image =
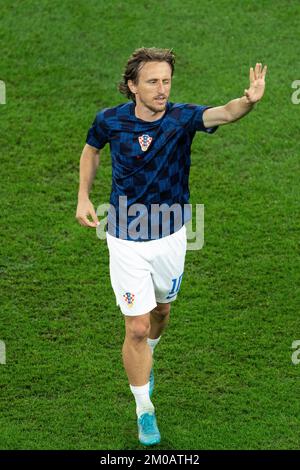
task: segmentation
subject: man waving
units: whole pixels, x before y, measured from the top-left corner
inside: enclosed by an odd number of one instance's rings
[[[80,183],[76,217],[81,226],[96,227],[98,220],[89,193],[98,167],[100,150],[109,142],[112,161],[112,187],[106,237],[110,258],[110,277],[116,300],[125,318],[125,338],[123,348],[123,361],[132,393],[135,397],[139,440],[144,445],[158,444],[161,438],[156,419],[152,396],[154,385],[154,376],[152,356],[170,317],[171,304],[177,297],[183,276],[187,241],[185,224],[192,216],[184,210],[189,201],[189,180],[191,145],[197,131],[213,134],[218,126],[234,122],[248,113],[264,94],[266,69],[259,62],[250,71],[250,85],[241,98],[235,99],[223,106],[215,107],[184,103],[169,102],[175,59],[174,53],[169,49],[143,48],[135,50],[127,62],[119,89],[130,101],[114,107],[100,110],[89,130],[80,161]],[[172,218],[168,212],[172,207]],[[156,211],[158,204],[161,211]]]

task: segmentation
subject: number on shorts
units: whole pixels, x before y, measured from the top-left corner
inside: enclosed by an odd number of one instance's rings
[[[169,292],[167,297],[165,298],[169,299],[176,296],[180,288],[181,283],[183,275],[183,272],[179,277],[179,278],[172,279],[172,288],[170,292]]]

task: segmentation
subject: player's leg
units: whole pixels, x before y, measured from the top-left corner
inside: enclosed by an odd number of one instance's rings
[[[150,332],[150,313],[137,316],[125,316],[125,338],[122,351],[123,355],[123,362],[128,378],[130,384],[134,386],[140,386],[144,385],[148,382],[152,361],[151,351],[147,343],[147,339]]]
[[[157,306],[151,311],[150,316],[150,322],[151,326],[149,335],[149,339],[155,340],[160,337],[167,326],[169,321],[170,315],[171,303],[157,303]]]
[[[157,303],[157,306],[151,310],[150,315],[150,322],[151,326],[149,336],[147,340],[149,346],[153,355],[155,348],[160,340],[161,336],[167,325],[169,321],[171,304],[167,303]],[[154,376],[153,363],[152,365],[149,378],[149,392],[151,398],[154,390],[154,382],[155,384]]]
[[[161,437],[157,425],[155,414],[155,410],[149,394],[149,377],[152,364],[152,355],[147,340],[150,330],[150,313],[137,316],[125,316],[125,330],[126,330],[122,353],[124,366],[127,374],[131,390],[135,398],[138,423],[138,432],[140,442],[145,445],[150,445],[159,444]]]
[[[131,391],[135,399],[138,422],[139,440],[143,445],[153,445],[160,442],[160,434],[157,426],[154,409],[149,393],[149,377],[152,361],[151,351],[147,343],[147,339],[150,332],[150,312],[156,305],[153,283],[148,263],[145,256],[141,256],[141,247],[138,243],[107,237],[110,259],[110,275],[117,302],[125,318],[125,338],[122,351],[123,361],[128,378]]]
[[[153,279],[155,290],[155,294],[157,305],[151,312],[150,320],[151,324],[150,334],[148,339],[148,343],[153,354],[154,350],[161,338],[161,336],[168,324],[170,316],[171,303],[175,300],[179,291],[183,274],[186,250],[186,229],[184,225],[180,231],[157,241],[158,245],[158,255],[153,262]],[[154,389],[154,371],[152,366],[149,379],[150,385],[150,395],[151,397]]]

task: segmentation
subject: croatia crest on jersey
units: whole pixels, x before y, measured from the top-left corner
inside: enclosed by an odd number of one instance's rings
[[[128,306],[129,307],[131,308],[133,306],[135,295],[131,293],[128,292],[124,294],[123,297]]]
[[[149,147],[153,139],[152,137],[146,134],[143,135],[138,137],[139,143],[142,150],[142,151],[146,151]]]

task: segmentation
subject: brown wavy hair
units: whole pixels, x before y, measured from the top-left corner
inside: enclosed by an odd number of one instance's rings
[[[143,47],[135,50],[129,58],[125,67],[125,70],[122,76],[122,80],[120,82],[117,89],[129,99],[132,99],[135,103],[135,96],[130,90],[128,86],[128,80],[132,80],[136,85],[138,82],[138,74],[144,63],[153,61],[160,62],[166,62],[170,64],[171,70],[171,75],[173,77],[175,60],[175,56],[172,49],[148,48]]]

